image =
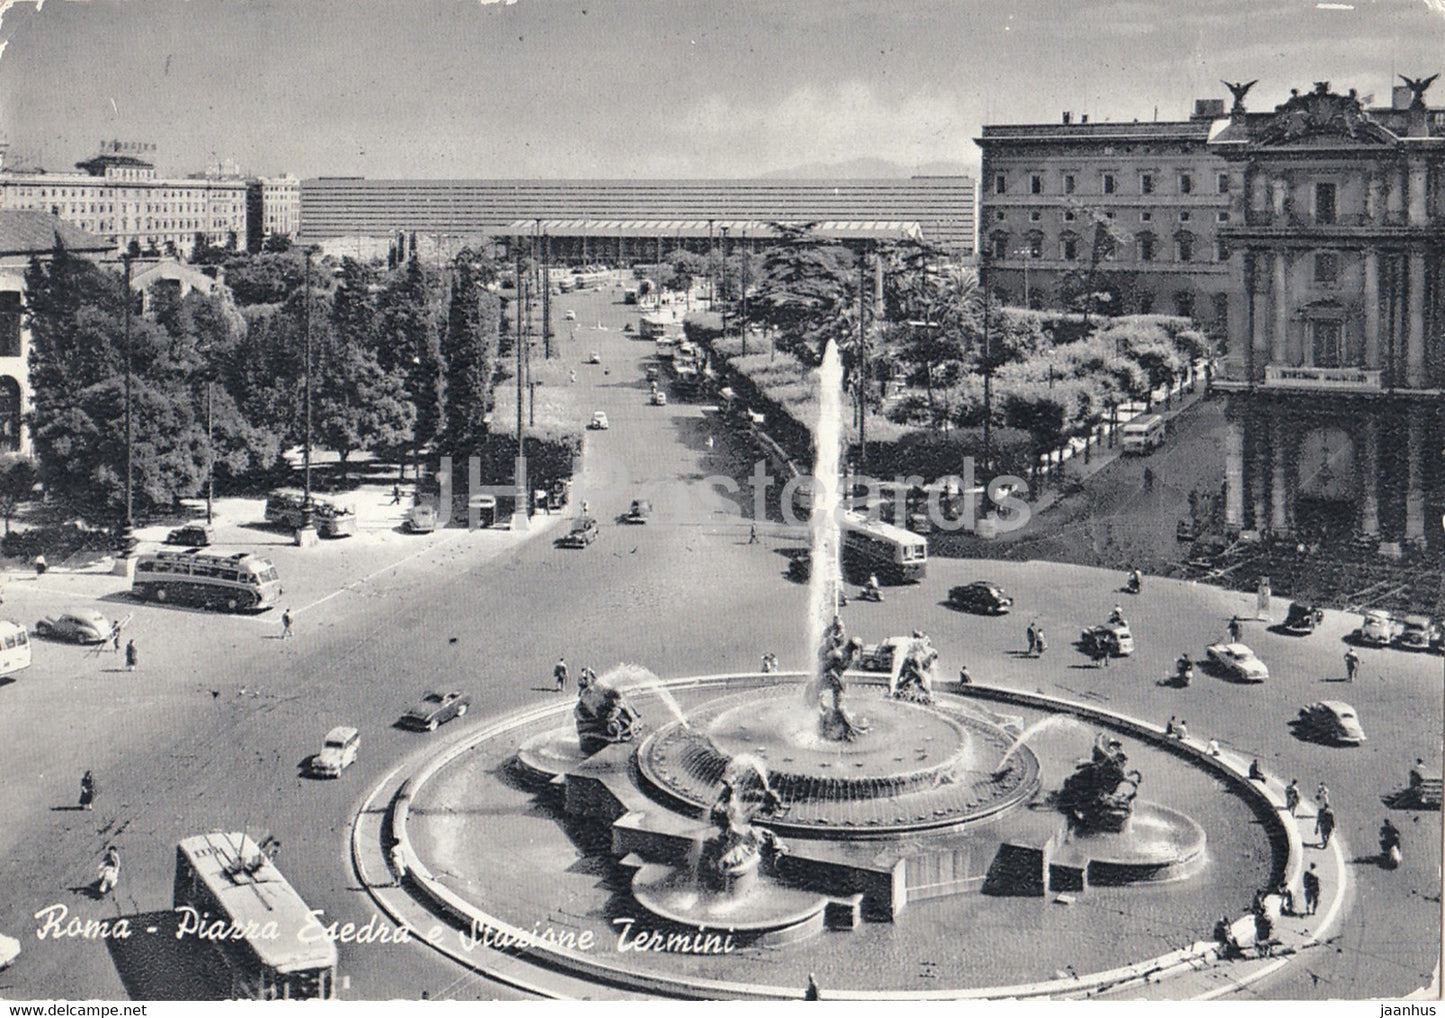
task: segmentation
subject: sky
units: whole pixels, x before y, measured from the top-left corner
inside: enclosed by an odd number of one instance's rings
[[[1064,109],[1099,120],[1184,119],[1196,98],[1228,96],[1220,80],[1259,80],[1247,105],[1266,110],[1319,79],[1387,102],[1395,73],[1424,77],[1445,69],[1445,0],[1159,0],[496,0],[0,0],[0,141],[9,142],[6,166],[63,170],[96,152],[100,139],[155,142],[158,170],[185,174],[229,158],[249,173],[431,178],[522,177],[742,177],[809,172],[879,159],[898,174],[977,169],[976,137],[983,123],[1056,122]],[[1445,80],[1429,99],[1445,107]]]

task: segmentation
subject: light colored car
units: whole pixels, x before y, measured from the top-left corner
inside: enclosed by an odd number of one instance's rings
[[[586,363],[591,364],[600,364],[603,362],[599,352],[593,351],[587,359]]]
[[[17,939],[4,935],[0,935],[0,970],[5,969],[17,959],[21,952],[21,944]]]
[[[314,776],[338,778],[344,769],[354,763],[359,749],[359,732],[353,726],[336,726],[326,734],[321,751],[311,758],[309,770]]]
[[[1128,622],[1107,622],[1082,630],[1079,641],[1082,651],[1091,656],[1096,656],[1098,651],[1102,650],[1112,657],[1129,657],[1135,652],[1135,643]]]
[[[1395,646],[1400,649],[1425,652],[1431,652],[1437,649],[1441,638],[1441,628],[1431,619],[1425,616],[1413,615],[1405,618],[1395,638]]]
[[[1208,657],[1236,681],[1251,683],[1265,682],[1269,676],[1268,669],[1249,647],[1240,643],[1220,643],[1211,645],[1206,650]]]
[[[609,429],[610,425],[608,418],[605,412],[599,410],[593,413],[588,426],[589,430],[605,430]]]
[[[465,714],[470,706],[470,699],[468,695],[459,691],[442,692],[428,691],[401,716],[400,722],[402,726],[433,731],[441,724]]]
[[[667,398],[666,393],[661,390],[653,390],[650,395],[650,404],[656,406],[663,406],[667,405]]]
[[[1357,745],[1367,740],[1353,706],[1341,701],[1329,700],[1314,703],[1300,710],[1297,724],[1300,734],[1316,740],[1351,745]]]
[[[1362,623],[1356,635],[1361,642],[1378,646],[1385,646],[1391,643],[1399,631],[1398,625],[1388,612],[1381,610],[1372,610],[1365,613]]]
[[[413,533],[430,533],[436,531],[438,524],[438,516],[437,507],[430,503],[421,503],[411,508],[403,525],[407,531]]]
[[[575,310],[571,309],[567,309],[564,313],[564,320],[571,321],[575,321],[577,318]]]
[[[84,644],[99,644],[110,638],[113,624],[99,612],[92,610],[82,610],[43,618],[37,621],[34,631],[38,636]]]

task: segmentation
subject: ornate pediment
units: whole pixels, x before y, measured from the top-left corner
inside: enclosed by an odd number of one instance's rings
[[[1313,91],[1308,93],[1292,90],[1291,98],[1277,107],[1273,116],[1258,133],[1257,140],[1266,145],[1303,144],[1348,140],[1367,145],[1389,143],[1395,140],[1395,136],[1372,119],[1354,90],[1343,96],[1329,91],[1329,81],[1316,82]]]

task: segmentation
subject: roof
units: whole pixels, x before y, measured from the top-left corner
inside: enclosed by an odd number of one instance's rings
[[[983,145],[994,142],[1037,142],[1062,140],[1077,141],[1105,141],[1117,139],[1168,139],[1204,141],[1209,137],[1213,119],[1201,118],[1187,121],[1147,122],[1046,123],[1007,125],[984,125],[976,143]]]
[[[115,245],[109,240],[64,222],[52,214],[39,210],[0,209],[0,256],[49,254],[58,245],[72,252],[87,252],[108,253],[114,251]]]
[[[691,238],[779,238],[783,235],[774,222],[762,220],[642,219],[522,219],[490,230],[498,236],[516,236],[542,234],[557,236]],[[922,239],[922,227],[915,221],[869,220],[814,220],[811,235],[821,240],[887,240]]]
[[[156,282],[166,280],[179,282],[207,294],[211,293],[215,285],[215,280],[204,272],[174,260],[166,259],[133,271],[131,279],[131,288],[138,290],[147,289]]]

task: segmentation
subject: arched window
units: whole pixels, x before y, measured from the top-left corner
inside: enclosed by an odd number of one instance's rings
[[[1003,260],[1008,258],[1009,233],[1002,231],[997,231],[990,235],[992,257],[997,260]]]
[[[1137,235],[1136,240],[1138,259],[1144,262],[1154,261],[1157,256],[1157,238],[1153,233],[1145,231]]]
[[[1026,244],[1027,256],[1032,259],[1038,259],[1043,257],[1044,239],[1044,234],[1040,231],[1035,230],[1029,232],[1026,236]]]
[[[1194,235],[1188,231],[1180,231],[1175,236],[1176,260],[1180,262],[1188,262],[1192,260],[1194,251],[1195,241]]]
[[[1078,234],[1071,232],[1065,232],[1059,237],[1060,259],[1067,261],[1077,261],[1080,256],[1080,238]]]
[[[18,451],[20,446],[22,407],[21,394],[19,384],[15,378],[7,375],[0,377],[0,451],[11,452]]]

